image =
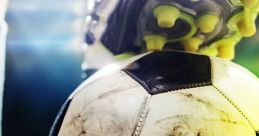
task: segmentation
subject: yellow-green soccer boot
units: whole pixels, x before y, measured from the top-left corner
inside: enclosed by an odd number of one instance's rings
[[[184,50],[213,56],[217,56],[231,60],[235,57],[235,45],[244,37],[248,37],[253,36],[256,32],[256,27],[255,22],[259,9],[259,4],[258,0],[137,0],[120,0],[117,6],[113,11],[107,21],[107,25],[103,34],[100,40],[104,46],[111,50],[114,54],[118,54],[126,52],[141,52],[146,49],[149,50],[176,49]]]

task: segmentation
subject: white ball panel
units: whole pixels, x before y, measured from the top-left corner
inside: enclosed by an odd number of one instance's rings
[[[80,91],[76,93],[69,107],[59,133],[60,136],[76,136],[80,135],[95,136],[131,136],[134,131],[140,115],[144,106],[149,95],[142,87],[127,75],[123,72],[115,72],[108,76],[101,78],[90,83]]]
[[[195,88],[171,92],[152,96],[150,101],[149,110],[144,124],[142,129],[141,136],[170,136],[168,135],[177,136],[219,136],[255,136],[255,132],[245,118],[212,86],[207,87]]]
[[[247,70],[242,67],[235,64],[234,63],[217,58],[212,58],[213,76],[213,84],[242,112],[257,131],[259,130],[259,81],[257,77]]]

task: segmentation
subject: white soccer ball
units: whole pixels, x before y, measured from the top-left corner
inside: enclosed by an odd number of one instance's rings
[[[63,108],[54,126],[50,135],[69,136],[254,136],[258,135],[259,127],[259,82],[257,78],[247,70],[229,61],[217,58],[183,52],[169,51],[162,51],[160,52],[152,52],[140,55],[118,64],[114,64],[105,68],[98,72],[78,88],[71,96]]]

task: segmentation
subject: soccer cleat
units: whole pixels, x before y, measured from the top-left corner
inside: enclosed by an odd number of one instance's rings
[[[139,19],[139,25],[138,29],[139,39],[148,35],[154,35],[166,37],[166,41],[164,45],[165,48],[172,48],[180,43],[184,48],[187,51],[203,53],[209,55],[221,57],[230,60],[234,58],[236,44],[244,37],[252,37],[256,32],[255,20],[258,14],[259,6],[259,2],[256,0],[240,0],[242,1],[234,0],[216,0],[203,0],[197,1],[177,0],[173,1],[149,0],[144,7]],[[149,11],[153,11],[155,13],[155,18],[158,22],[156,27],[156,22],[152,21],[154,18]],[[161,15],[164,19],[160,19]],[[158,48],[162,48],[160,44]],[[159,12],[156,10],[160,9]],[[147,46],[148,48],[148,44],[146,41]]]
[[[107,26],[101,38],[102,43],[115,54],[131,51],[138,53],[148,50],[161,50],[172,49],[183,50],[221,57],[228,59],[233,59],[235,52],[235,45],[244,37],[252,37],[256,32],[256,28],[255,21],[259,11],[259,0],[173,0],[120,0],[108,20]]]

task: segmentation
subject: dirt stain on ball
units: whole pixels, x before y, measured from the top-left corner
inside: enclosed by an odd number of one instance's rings
[[[163,118],[164,119],[159,120],[155,123],[156,127],[160,128],[159,133],[161,132],[165,134],[163,135],[170,136],[204,136],[213,135],[212,132],[209,132],[207,127],[217,130],[214,128],[223,127],[218,124],[227,124],[225,123],[232,125],[244,125],[246,124],[242,124],[240,121],[234,120],[232,116],[218,106],[215,105],[211,102],[203,98],[199,98],[190,93],[178,93],[181,95],[186,98],[184,100],[192,103],[194,102],[198,105],[204,106],[205,108],[204,114],[203,111],[198,110],[194,113],[185,115],[180,115]],[[228,128],[223,128],[226,129]]]

